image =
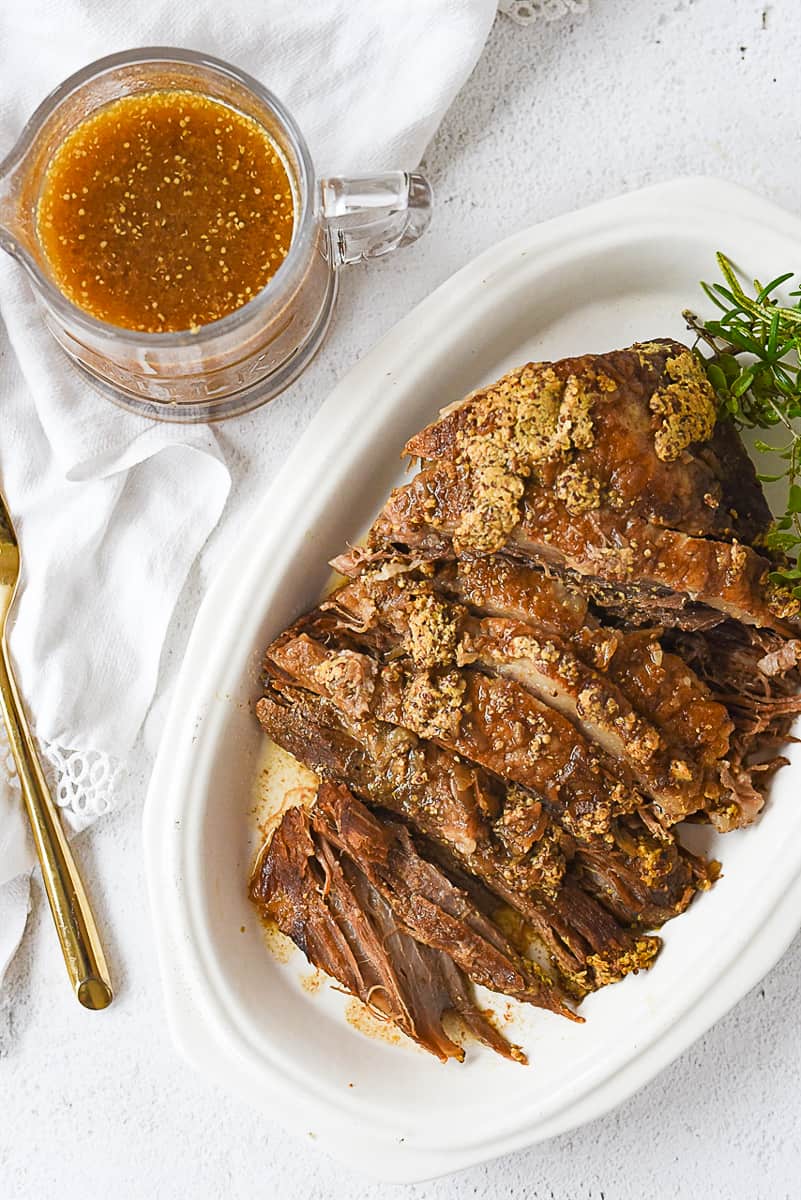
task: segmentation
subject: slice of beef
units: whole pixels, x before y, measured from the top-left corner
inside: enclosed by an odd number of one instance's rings
[[[608,672],[638,711],[648,717],[657,728],[679,745],[688,747],[703,765],[710,765],[727,756],[733,724],[728,709],[715,697],[706,683],[698,677],[686,661],[662,646],[662,629],[644,629],[633,631],[620,631],[607,667]]]
[[[520,620],[541,631],[566,638],[579,655],[606,672],[625,693],[635,709],[682,746],[690,747],[707,764],[726,755],[732,725],[729,713],[683,658],[663,648],[661,624],[650,611],[647,629],[629,630],[600,626],[573,590],[533,566],[496,557],[467,562],[445,563],[432,575],[432,585],[487,615]],[[723,619],[721,614],[715,614],[714,625]]]
[[[569,719],[582,735],[605,752],[606,759],[618,761],[646,796],[655,802],[673,822],[720,798],[724,790],[714,766],[706,769],[686,748],[663,734],[634,708],[625,692],[603,672],[593,670],[556,639],[538,639],[526,626],[500,618],[483,619],[465,638],[462,658],[483,670],[513,681]]]
[[[438,591],[484,615],[518,619],[526,622],[544,633],[568,639],[580,634],[590,625],[595,625],[590,616],[588,600],[579,587],[543,571],[501,556],[439,563],[431,576],[432,585]]]
[[[507,485],[536,476],[543,487],[563,494],[577,510],[595,498],[611,501],[620,514],[634,513],[646,520],[697,536],[736,537],[751,542],[771,520],[745,449],[731,427],[716,426],[716,398],[699,361],[689,349],[677,342],[657,341],[602,355],[586,355],[550,363],[530,363],[444,410],[439,419],[409,440],[404,452],[424,460],[448,459],[470,463],[479,489],[487,482],[496,487],[499,468],[507,474]]]
[[[480,557],[504,551],[516,557],[611,585],[616,592],[633,597],[675,595],[749,624],[773,628],[789,637],[798,621],[801,604],[786,591],[772,587],[767,578],[772,564],[747,544],[696,537],[654,524],[634,513],[622,513],[608,504],[572,512],[553,490],[534,482],[509,491],[500,481],[492,494],[478,487],[470,464],[446,460],[429,465],[404,487],[394,491],[368,534],[367,544],[333,561],[337,569],[347,575],[358,574],[365,564],[404,555],[431,560]]]
[[[315,740],[320,723],[342,737],[335,749],[329,777],[351,781],[360,794],[370,794],[372,788],[363,773],[373,774],[389,789],[396,789],[403,815],[423,823],[428,812],[433,835],[452,845],[459,854],[469,856],[491,839],[492,825],[501,810],[502,786],[459,756],[423,740],[407,728],[373,718],[367,707],[333,702],[320,687],[305,688],[303,676],[288,669],[296,656],[289,638],[287,656],[277,642],[267,664],[272,677],[265,679],[266,694],[256,707],[261,721],[264,704],[280,705],[286,700],[286,710],[275,715],[292,724],[290,752],[315,770],[324,769],[331,746],[327,740],[317,747]],[[543,883],[537,862],[518,863],[519,886],[530,887]],[[418,793],[429,780],[425,808],[418,813]],[[310,647],[319,645],[303,635]],[[285,656],[286,670],[278,665]]]
[[[452,1011],[477,1038],[504,1056],[526,1062],[524,1053],[506,1041],[477,1008],[467,990],[464,977],[448,955],[418,942],[401,928],[391,908],[352,859],[340,854],[332,843],[312,827],[311,814],[303,807],[290,808],[257,861],[251,884],[251,896],[265,916],[294,941],[313,965],[326,972],[383,1018],[388,1019],[443,1062],[452,1057],[463,1060],[465,1051],[444,1029],[443,1016]]]
[[[375,545],[356,546],[332,560],[331,565],[342,575],[354,579],[363,574],[397,569],[403,564],[405,570],[436,569],[436,579],[443,578],[443,590],[459,598],[462,590],[463,576],[471,577],[486,563],[492,564],[490,569],[494,574],[495,564],[511,563],[522,570],[563,585],[564,593],[577,600],[589,615],[618,626],[661,626],[692,630],[711,627],[725,620],[725,614],[705,604],[692,601],[688,595],[641,583],[617,584],[589,574],[572,571],[562,562],[539,562],[523,551],[519,554],[511,541],[501,553],[482,557],[451,558],[452,543],[432,532],[422,558],[400,543],[389,548]],[[553,609],[559,626],[562,606],[557,601]],[[448,588],[449,576],[455,579],[455,587]],[[468,586],[465,591],[466,600],[473,589]],[[494,605],[490,601],[486,610],[492,613]],[[503,589],[498,599],[503,604]],[[547,594],[542,598],[547,605]]]

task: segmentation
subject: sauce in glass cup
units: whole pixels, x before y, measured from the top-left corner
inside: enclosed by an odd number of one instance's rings
[[[340,266],[389,252],[416,239],[429,223],[432,193],[423,175],[398,171],[376,176],[317,180],[306,144],[290,113],[255,80],[223,62],[189,51],[155,48],[117,54],[90,65],[56,89],[31,118],[15,148],[0,166],[0,244],[26,268],[52,333],[76,365],[112,400],[143,415],[177,421],[204,421],[242,413],[272,398],[301,373],[322,341],[332,315]]]

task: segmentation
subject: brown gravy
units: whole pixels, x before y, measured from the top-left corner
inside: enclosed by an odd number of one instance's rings
[[[288,254],[294,226],[293,190],[284,161],[266,130],[256,121],[210,97],[189,91],[165,90],[127,96],[102,107],[74,128],[57,150],[47,170],[37,209],[37,235],[55,283],[66,297],[90,315],[117,326],[145,332],[193,331],[240,308],[264,287]]]

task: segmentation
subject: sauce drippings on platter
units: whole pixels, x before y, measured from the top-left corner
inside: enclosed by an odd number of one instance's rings
[[[182,90],[161,90],[126,96],[99,109],[74,128],[57,149],[48,167],[37,207],[37,235],[53,279],[64,295],[88,314],[114,325],[143,332],[193,331],[240,308],[265,287],[289,252],[295,217],[293,189],[285,162],[265,128],[253,119],[206,95]]]

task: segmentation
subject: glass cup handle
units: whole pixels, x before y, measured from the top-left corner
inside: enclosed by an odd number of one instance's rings
[[[379,257],[417,240],[430,223],[433,200],[431,185],[423,174],[398,172],[359,177],[330,177],[321,181],[321,215],[329,231],[334,265],[339,266]]]

